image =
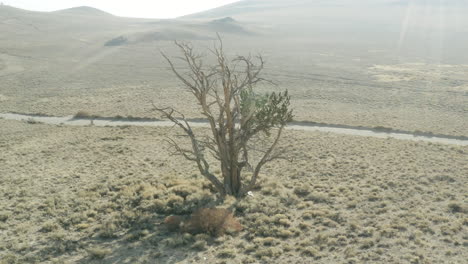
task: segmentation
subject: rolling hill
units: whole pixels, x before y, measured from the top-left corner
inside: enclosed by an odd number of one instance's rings
[[[75,7],[61,10],[55,11],[53,13],[65,15],[70,15],[89,16],[114,16],[111,14],[103,11],[92,7],[86,6],[78,6],[80,7]]]
[[[203,12],[169,20],[126,18],[118,17],[90,7],[79,7],[53,12],[33,12],[6,6],[0,6],[0,98],[5,98],[0,105],[0,111],[28,112],[67,115],[86,109],[101,115],[148,116],[148,105],[140,102],[152,101],[173,104],[197,117],[196,107],[183,102],[191,100],[167,69],[159,50],[176,57],[173,40],[191,41],[202,49],[212,46],[217,32],[222,35],[229,55],[262,53],[267,60],[265,76],[278,82],[281,88],[289,88],[298,120],[355,125],[382,126],[408,130],[432,131],[448,134],[465,135],[468,130],[466,111],[467,79],[466,75],[468,32],[467,1],[418,0],[414,1],[389,0],[361,1],[341,0],[317,1],[295,0],[246,0]],[[260,87],[261,91],[271,91],[272,87]]]

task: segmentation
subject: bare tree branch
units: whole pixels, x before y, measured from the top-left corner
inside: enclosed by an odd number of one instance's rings
[[[252,189],[255,185],[260,171],[264,164],[265,164],[270,161],[274,160],[274,157],[270,156],[271,153],[278,143],[282,133],[284,126],[283,126],[281,127],[280,127],[273,143],[264,154],[263,156],[255,168],[253,174],[249,183],[246,187],[241,190],[241,195],[244,195]]]
[[[199,144],[196,139],[195,135],[192,130],[189,123],[185,118],[185,116],[172,108],[158,108],[153,104],[155,110],[161,113],[162,115],[170,120],[184,130],[186,134],[190,137],[191,142],[193,151],[188,151],[181,148],[176,144],[172,144],[172,146],[175,146],[176,150],[187,159],[196,162],[200,172],[209,180],[223,196],[225,192],[223,186],[223,185],[209,170],[210,167],[204,156]],[[182,123],[172,114],[177,113],[181,115]],[[194,157],[188,155],[190,154]]]
[[[177,58],[185,64],[187,72],[180,72],[169,57],[162,53],[170,68],[175,75],[194,96],[201,108],[201,112],[210,125],[211,137],[204,137],[202,141],[196,136],[185,116],[171,107],[159,108],[153,104],[154,110],[183,130],[190,140],[192,149],[184,149],[173,140],[167,140],[174,154],[181,155],[185,158],[196,163],[201,174],[205,176],[222,195],[234,195],[240,198],[255,185],[260,171],[263,165],[276,159],[287,158],[281,151],[274,152],[284,127],[292,117],[292,112],[289,108],[289,97],[287,93],[274,93],[263,95],[256,94],[253,89],[261,82],[273,83],[260,77],[266,63],[262,56],[238,56],[231,60],[227,59],[221,37],[217,34],[218,40],[210,51],[215,60],[215,65],[210,67],[204,67],[202,55],[196,53],[190,43],[174,42],[183,55]],[[278,127],[278,131],[272,143],[265,141],[266,150],[252,150],[248,143],[252,140],[270,135],[270,130]],[[205,156],[206,152],[219,162],[223,179],[219,179],[210,172],[210,165]],[[241,175],[244,168],[251,170],[252,174],[249,184],[242,186]],[[259,156],[258,164],[251,164],[257,158],[251,156]]]

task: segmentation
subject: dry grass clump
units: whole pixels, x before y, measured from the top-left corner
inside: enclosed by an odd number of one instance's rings
[[[103,222],[100,226],[98,236],[105,239],[116,238],[117,236],[117,232],[119,229],[118,224],[111,216],[111,219]]]
[[[163,244],[164,243],[171,248],[175,248],[192,244],[194,240],[194,238],[191,234],[187,233],[182,233],[184,234],[179,234],[175,236],[170,237],[163,240]]]
[[[252,242],[256,245],[261,246],[265,246],[269,247],[272,246],[276,246],[282,242],[278,239],[274,237],[257,237],[259,238],[254,238]]]
[[[314,192],[307,195],[304,199],[306,201],[311,201],[315,203],[330,203],[330,199],[329,198],[326,194]]]
[[[49,221],[44,224],[40,230],[42,232],[51,232],[59,229],[60,228],[59,224],[58,224],[55,222]]]
[[[284,214],[277,214],[275,215],[274,215],[272,220],[277,224],[286,227],[290,227],[292,225],[291,221],[290,221],[288,216]]]
[[[299,186],[294,189],[294,193],[298,196],[300,197],[304,197],[308,195],[310,192],[310,186]]]
[[[294,236],[295,236],[296,233],[290,230],[281,229],[277,229],[275,233],[273,234],[277,237],[279,237],[285,239],[290,238]]]
[[[4,254],[0,260],[0,264],[14,264],[19,263],[18,258],[18,257],[11,253],[7,253],[9,254]]]
[[[307,247],[303,248],[300,251],[303,255],[311,257],[318,258],[320,257],[320,251],[316,248],[312,246]]]
[[[124,240],[129,241],[131,242],[140,240],[150,235],[150,231],[146,229],[142,229],[144,230],[139,230],[129,233],[124,236]]]
[[[191,213],[193,209],[214,204],[216,200],[214,194],[204,188],[202,180],[190,180],[170,179],[170,177],[166,177],[160,181],[163,183],[154,184],[144,183],[123,187],[116,199],[120,200],[119,203],[124,203],[148,212],[155,212],[159,214],[166,215],[174,214],[175,215],[182,215]]]
[[[207,242],[203,240],[197,240],[199,241],[195,241],[191,246],[191,248],[196,250],[201,251],[205,250],[207,247]]]
[[[169,191],[174,193],[174,194],[183,198],[184,199],[186,199],[188,196],[193,195],[198,193],[200,189],[200,186],[185,183],[181,183],[183,184],[173,186],[169,188]]]
[[[320,224],[329,227],[335,227],[342,224],[347,221],[342,217],[340,213],[330,211],[327,209],[316,209],[314,210],[304,210],[301,216],[303,220],[310,221],[312,220],[315,224]]]
[[[4,211],[0,211],[0,222],[5,222],[10,218],[11,214],[10,212]]]
[[[257,249],[254,254],[256,257],[261,259],[267,261],[271,258],[276,258],[280,256],[283,252],[283,250],[279,248],[270,247],[266,248],[263,248],[261,247]]]
[[[454,202],[453,202],[448,205],[448,207],[450,212],[455,213],[459,213],[468,214],[468,206],[460,203]]]
[[[230,248],[224,248],[220,250],[219,250],[217,254],[218,257],[223,258],[235,258],[236,256],[236,251],[234,249]]]
[[[289,188],[277,183],[270,183],[266,182],[265,185],[268,191],[264,192],[265,186],[260,193],[245,199],[236,204],[237,210],[243,213],[244,218],[245,228],[247,232],[246,237],[254,243],[253,247],[251,246],[247,247],[246,251],[252,250],[256,252],[254,255],[258,258],[274,257],[279,253],[274,250],[264,248],[276,245],[281,248],[280,244],[286,245],[287,241],[281,242],[301,235],[302,231],[297,226],[299,225],[290,213],[288,208],[297,206],[299,202],[294,196]],[[275,190],[268,190],[273,187]]]
[[[95,247],[97,248],[92,248],[88,249],[89,258],[93,260],[100,260],[104,259],[107,255],[111,254],[113,252],[109,249],[102,248],[98,247]]]

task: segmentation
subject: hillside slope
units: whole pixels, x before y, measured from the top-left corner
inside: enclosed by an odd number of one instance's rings
[[[468,40],[467,1],[433,1],[367,0],[358,2],[349,0],[315,1],[246,0],[208,11],[172,20],[142,19],[116,17],[93,8],[81,7],[55,12],[33,12],[5,6],[0,6],[0,112],[44,113],[54,115],[69,115],[85,109],[99,115],[148,116],[151,102],[175,106],[186,112],[188,116],[199,117],[197,106],[170,72],[158,51],[162,51],[171,56],[178,55],[172,40],[190,41],[203,52],[212,46],[217,33],[221,34],[229,56],[261,53],[266,59],[265,78],[277,81],[279,87],[261,86],[259,93],[289,89],[297,120],[302,120],[358,126],[382,126],[405,130],[421,130],[453,135],[465,135],[468,130],[467,98],[468,86],[468,54],[465,47]]]
[[[80,7],[75,7],[56,11],[53,13],[68,15],[72,15],[91,16],[114,16],[111,14],[103,11],[92,7],[86,6],[78,6]]]

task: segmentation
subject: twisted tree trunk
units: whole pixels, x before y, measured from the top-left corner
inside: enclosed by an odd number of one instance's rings
[[[200,173],[210,181],[222,196],[229,195],[241,197],[254,187],[260,171],[263,165],[268,162],[281,157],[284,151],[273,152],[278,142],[282,130],[288,121],[292,121],[292,112],[289,108],[289,97],[287,92],[260,96],[253,92],[253,86],[265,79],[258,77],[263,68],[264,62],[261,56],[258,56],[259,64],[255,64],[250,57],[239,56],[229,63],[224,55],[221,38],[219,41],[220,45],[211,52],[216,56],[217,64],[209,68],[204,67],[200,55],[196,54],[190,44],[175,42],[184,55],[180,58],[188,67],[188,73],[180,73],[169,58],[164,54],[162,54],[169,64],[172,71],[194,96],[201,108],[201,112],[208,119],[212,136],[204,142],[197,137],[183,114],[170,107],[164,108],[153,107],[161,114],[183,130],[190,140],[191,149],[185,149],[172,139],[168,140],[174,149],[174,153],[183,156],[187,159],[196,163]],[[261,134],[268,136],[273,128],[279,128],[276,136],[270,146],[266,146],[260,153],[259,162],[254,166],[250,165],[249,154],[249,140]],[[210,165],[205,156],[206,151],[219,161],[223,179],[219,179],[210,172]],[[250,180],[244,187],[242,183],[242,170],[247,166],[253,170]]]

